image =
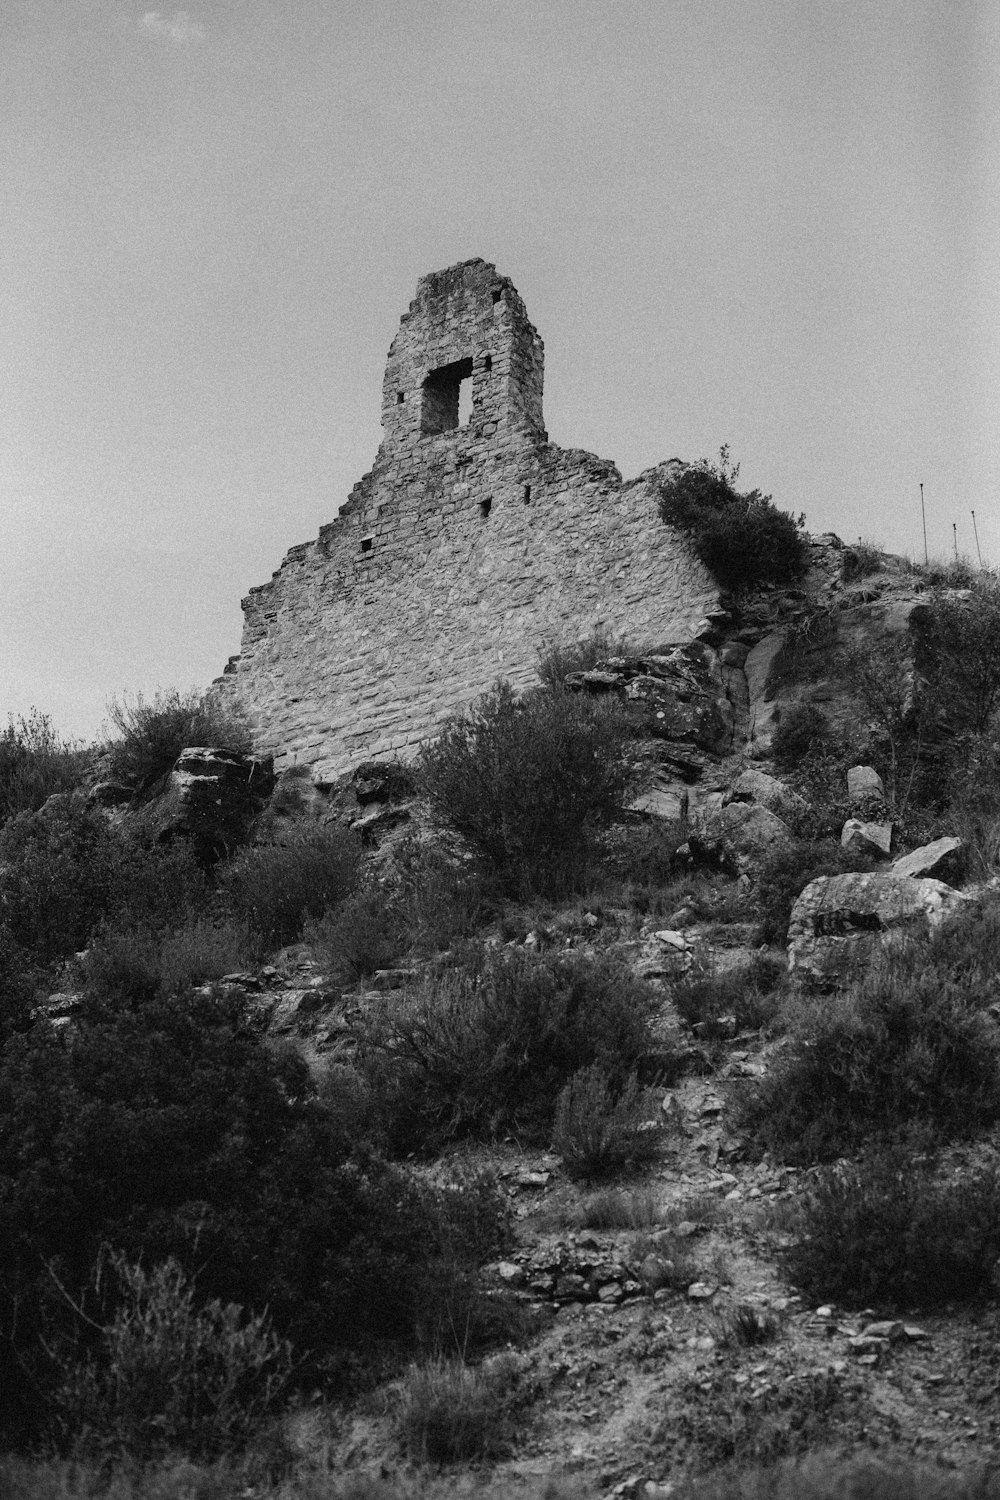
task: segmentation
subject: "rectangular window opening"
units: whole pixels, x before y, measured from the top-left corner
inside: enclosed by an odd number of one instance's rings
[[[500,303],[502,298],[502,292],[499,288],[492,291],[492,302],[494,306]]]
[[[488,518],[491,512],[492,506],[492,498],[486,498],[480,502],[480,509],[483,519]]]
[[[531,503],[531,488],[530,484],[525,484],[523,491],[523,499],[525,506]]]
[[[373,537],[369,536],[361,539],[361,553],[367,553],[371,551],[373,546]]]
[[[441,433],[455,429],[471,416],[471,380],[473,364],[472,358],[468,357],[432,370],[422,382],[421,432],[426,435]]]
[[[397,404],[403,404],[405,400],[405,393],[401,391],[397,391],[396,396],[396,400]]]
[[[492,357],[489,355],[485,355],[483,362],[483,368],[486,373],[492,372]]]

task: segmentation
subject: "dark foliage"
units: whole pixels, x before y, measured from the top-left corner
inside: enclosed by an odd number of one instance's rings
[[[172,769],[182,750],[192,747],[214,747],[249,755],[251,748],[249,726],[235,710],[223,706],[209,695],[172,689],[157,692],[152,701],[146,701],[140,693],[131,701],[126,697],[109,702],[108,713],[118,737],[109,746],[110,768],[113,778],[131,788],[140,797]]]
[[[873,1154],[856,1165],[837,1165],[824,1170],[803,1201],[800,1227],[787,1258],[791,1278],[816,1300],[833,1300],[844,1306],[893,1305],[904,1307],[929,1307],[988,1295],[1000,1250],[1000,1173],[995,1166],[950,1176],[941,1174],[932,1162],[915,1159],[912,1151],[897,1148]]]
[[[794,705],[783,714],[772,737],[772,753],[779,767],[783,769],[795,768],[811,752],[823,749],[830,741],[830,732],[825,716],[815,704],[801,703]]]
[[[928,601],[913,612],[911,626],[916,642],[918,667],[938,715],[944,715],[953,724],[980,734],[992,721],[1000,704],[1000,579],[988,572],[977,575],[968,588],[960,591],[937,590]]]
[[[656,1096],[640,1087],[634,1073],[617,1088],[610,1085],[605,1069],[598,1063],[576,1072],[564,1086],[557,1098],[552,1142],[554,1150],[561,1156],[564,1169],[570,1177],[591,1180],[612,1175],[627,1165],[655,1159],[660,1143]]]
[[[103,1243],[150,1267],[173,1257],[195,1284],[200,1296],[270,1313],[278,1334],[293,1340],[305,1379],[329,1378],[348,1353],[370,1359],[380,1346],[412,1347],[423,1329],[448,1324],[450,1296],[464,1287],[466,1317],[471,1266],[497,1246],[502,1224],[491,1184],[471,1177],[453,1187],[432,1189],[340,1135],[335,1112],[323,1108],[300,1057],[263,1046],[234,1002],[191,995],[130,1006],[93,1004],[69,1034],[43,1026],[7,1042],[0,1066],[0,1377],[4,1392],[2,1437],[21,1441],[44,1424],[50,1395],[69,1367],[94,1348],[93,1327],[76,1316]],[[102,1326],[114,1312],[90,1300],[87,1317]]]
[[[463,1135],[489,1139],[501,1131],[514,1130],[533,1139],[547,1140],[560,1088],[579,1070],[597,1062],[604,1068],[612,1089],[620,1090],[632,1072],[649,1068],[653,1060],[649,1021],[657,1003],[653,992],[610,958],[590,958],[573,953],[535,955],[524,951],[472,948],[462,965],[428,977],[416,990],[388,1001],[370,1017],[360,1040],[361,1062],[396,1151],[422,1151]]]
[[[361,850],[358,840],[347,831],[308,824],[284,835],[280,843],[253,846],[234,856],[218,870],[218,883],[229,911],[235,919],[246,923],[266,945],[280,946],[297,940],[307,919],[317,918],[346,899],[356,887],[360,877]]]
[[[722,587],[740,595],[766,584],[792,584],[802,576],[807,563],[807,550],[802,531],[792,516],[777,509],[770,498],[758,490],[741,494],[734,488],[740,466],[730,467],[727,448],[722,448],[719,466],[704,460],[683,469],[678,475],[660,483],[660,513],[664,522],[687,533],[701,559]]]
[[[737,1112],[756,1147],[789,1162],[806,1163],[851,1153],[875,1139],[919,1133],[929,1139],[962,1138],[1000,1119],[1000,1048],[994,1024],[984,1011],[997,991],[997,965],[1000,960],[1000,915],[995,907],[951,922],[931,940],[916,941],[885,956],[870,976],[847,995],[804,1001],[785,1051],[776,1059],[766,1077],[752,1084],[738,1102]]]
[[[206,884],[189,849],[180,843],[166,848],[149,843],[131,829],[112,824],[101,810],[88,806],[80,793],[54,796],[41,811],[19,814],[0,829],[0,893],[6,926],[13,942],[31,953],[37,962],[45,963],[83,949],[100,922],[125,917],[166,921],[184,914],[203,896]]]
[[[27,718],[10,719],[6,729],[0,732],[0,825],[15,814],[38,810],[51,794],[72,791],[81,784],[91,753],[84,748],[62,741],[47,715],[33,708]]]
[[[540,691],[519,701],[508,683],[499,682],[463,715],[450,718],[438,739],[423,748],[418,763],[420,787],[438,824],[460,835],[513,895],[567,889],[581,878],[594,833],[617,813],[634,774],[627,754],[628,726],[619,705],[587,701],[566,691]]]

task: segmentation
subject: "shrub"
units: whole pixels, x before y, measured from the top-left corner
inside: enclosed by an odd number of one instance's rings
[[[575,1073],[557,1097],[552,1143],[569,1177],[590,1179],[611,1175],[628,1164],[654,1159],[658,1153],[657,1101],[650,1090],[641,1089],[634,1074],[617,1090],[612,1089],[604,1069],[597,1063]]]
[[[756,490],[741,495],[735,488],[740,466],[730,466],[728,448],[722,447],[719,466],[703,459],[660,483],[660,514],[665,523],[687,533],[699,557],[722,587],[740,595],[766,584],[794,583],[804,572],[809,558],[802,531],[791,516],[777,509],[769,497]]]
[[[53,727],[49,717],[33,707],[28,717],[10,718],[7,727],[0,735],[0,824],[19,813],[37,811],[52,794],[72,791],[81,785],[91,754],[85,748],[62,740]]]
[[[549,644],[539,648],[538,674],[543,686],[551,690],[557,690],[565,687],[567,677],[573,673],[590,670],[610,657],[627,654],[629,648],[623,640],[614,637],[602,626],[596,626],[588,636],[570,644]]]
[[[99,931],[80,967],[87,989],[95,995],[125,999],[146,999],[180,993],[196,982],[220,980],[225,974],[244,969],[253,959],[253,946],[247,928],[231,922],[217,923],[205,918],[193,918],[182,926],[165,930],[145,926],[111,927]]]
[[[859,540],[858,544],[844,547],[841,557],[841,569],[844,582],[850,582],[856,579],[879,574],[885,571],[885,551],[879,545],[868,540]]]
[[[281,946],[297,940],[307,919],[321,917],[324,912],[344,901],[355,888],[360,877],[360,845],[353,836],[343,831],[307,824],[278,844],[262,845],[245,849],[226,862],[218,871],[218,880],[228,908],[237,921],[245,922],[267,945]]]
[[[639,1189],[605,1188],[589,1194],[571,1209],[565,1216],[564,1225],[577,1229],[615,1230],[626,1229],[635,1230],[654,1227],[663,1223],[666,1212],[661,1195],[649,1187]]]
[[[203,695],[171,689],[158,691],[149,702],[139,692],[132,701],[125,695],[108,703],[108,714],[119,737],[109,745],[110,770],[113,777],[132,789],[140,796],[170,771],[183,750],[190,747],[213,747],[249,755],[251,748],[250,730],[246,722],[236,710],[222,704],[209,693]]]
[[[773,851],[762,860],[754,893],[754,897],[760,921],[759,938],[761,942],[784,944],[787,940],[789,919],[796,900],[812,881],[821,877],[874,870],[874,857],[844,848],[832,839],[816,840],[798,839]]]
[[[205,882],[188,847],[181,845],[165,848],[147,843],[128,828],[113,825],[102,811],[88,806],[79,792],[53,798],[39,812],[19,814],[0,829],[0,901],[11,938],[43,964],[84,948],[99,923],[128,916],[137,920],[167,921],[182,915],[204,895]]]
[[[733,1016],[738,1030],[760,1029],[773,1019],[779,1003],[775,993],[781,987],[785,974],[785,963],[768,955],[755,955],[749,962],[717,973],[693,971],[672,986],[671,997],[680,1015],[689,1025],[718,1023],[722,1017]]]
[[[761,1469],[748,1467],[743,1461],[737,1467],[705,1478],[687,1480],[674,1492],[676,1500],[996,1500],[1000,1494],[1000,1476],[986,1467],[958,1473],[932,1465],[904,1461],[896,1454],[887,1460],[863,1453],[848,1457],[825,1452]]]
[[[785,769],[795,767],[810,753],[824,748],[830,741],[830,730],[825,716],[814,703],[797,703],[782,714],[772,737],[772,754],[779,767]]]
[[[774,1311],[748,1303],[737,1303],[719,1315],[719,1331],[721,1343],[733,1347],[754,1347],[775,1340],[781,1332],[781,1319]]]
[[[978,573],[960,593],[940,589],[914,613],[911,624],[916,640],[918,664],[937,712],[979,734],[991,723],[1000,704],[1000,578],[989,572]]]
[[[942,1178],[931,1162],[916,1160],[911,1152],[897,1148],[874,1153],[856,1165],[839,1164],[823,1171],[804,1199],[798,1233],[787,1257],[790,1276],[812,1296],[851,1307],[888,1303],[905,1307],[936,1305],[988,1295],[1000,1248],[1000,1172],[995,1165]]]
[[[516,1130],[538,1140],[547,1138],[559,1090],[574,1073],[597,1061],[606,1069],[612,1088],[621,1089],[629,1075],[649,1064],[653,1044],[648,1024],[657,1004],[653,991],[610,957],[589,958],[573,952],[534,955],[523,950],[470,949],[462,965],[425,977],[414,990],[384,1002],[363,1022],[359,1042],[360,1062],[397,1151],[426,1150],[441,1142],[469,1135],[490,1139],[502,1130]]]
[[[502,1247],[505,1221],[494,1186],[479,1178],[437,1188],[386,1162],[345,1130],[351,1118],[324,1108],[300,1056],[262,1043],[235,997],[191,994],[136,1003],[89,1001],[69,1033],[42,1026],[7,1040],[0,1063],[0,1323],[8,1331],[0,1348],[0,1381],[5,1392],[0,1437],[11,1442],[37,1438],[51,1415],[54,1391],[94,1344],[94,1327],[76,1315],[102,1243],[153,1266],[175,1258],[196,1287],[199,1306],[216,1299],[259,1313],[268,1308],[277,1334],[294,1344],[301,1379],[317,1384],[360,1375],[359,1363],[419,1346],[419,1340],[468,1317],[471,1340],[489,1326],[473,1297],[474,1258]]]
[[[371,882],[348,896],[337,908],[306,922],[303,935],[323,973],[333,981],[345,985],[351,985],[394,963],[406,948],[406,934],[401,912],[391,893]]]
[[[509,1447],[513,1432],[512,1410],[513,1368],[509,1360],[496,1360],[487,1368],[473,1368],[459,1358],[439,1358],[411,1367],[403,1386],[396,1427],[406,1455],[419,1461],[446,1464],[500,1457]]]
[[[962,1137],[1000,1118],[1000,1043],[984,1010],[996,986],[996,978],[984,979],[984,959],[967,954],[968,943],[986,927],[987,953],[996,951],[1000,920],[996,913],[956,919],[931,941],[916,941],[883,957],[869,976],[848,995],[803,1001],[786,1049],[776,1058],[766,1077],[750,1085],[737,1110],[758,1149],[768,1149],[783,1160],[801,1162],[834,1158],[867,1144],[873,1137],[891,1137],[914,1129],[940,1139]]]
[[[513,895],[564,889],[579,881],[595,831],[616,815],[633,775],[626,752],[627,722],[619,705],[589,701],[564,691],[539,692],[519,701],[508,684],[499,682],[466,712],[447,721],[439,738],[423,748],[418,763],[420,786],[436,822],[460,835]]]
[[[86,1447],[146,1463],[161,1453],[181,1451],[194,1458],[209,1459],[246,1447],[285,1396],[291,1373],[291,1348],[273,1332],[266,1315],[246,1315],[241,1307],[215,1300],[199,1305],[193,1285],[175,1260],[164,1262],[148,1272],[119,1253],[100,1258],[95,1273],[99,1297],[102,1279],[114,1279],[114,1313],[103,1331],[101,1347],[73,1372],[57,1396],[68,1438],[83,1434]]]

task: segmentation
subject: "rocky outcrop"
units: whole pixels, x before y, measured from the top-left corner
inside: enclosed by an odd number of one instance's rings
[[[804,814],[808,808],[806,800],[782,781],[756,768],[750,767],[741,772],[728,791],[724,800],[731,803],[751,802],[763,807],[787,822]]]
[[[748,873],[756,868],[777,848],[790,845],[793,836],[787,824],[767,808],[754,803],[734,802],[717,809],[710,807],[696,814],[688,841],[692,855],[699,862],[714,864],[738,874]]]
[[[734,747],[734,711],[728,695],[720,660],[715,650],[703,641],[694,641],[665,653],[633,658],[609,658],[594,669],[569,674],[565,683],[573,691],[595,694],[614,694],[622,700],[638,730],[654,738],[688,743],[710,754],[724,755]]]
[[[825,980],[847,979],[855,975],[860,968],[874,957],[890,934],[910,929],[927,932],[964,904],[966,897],[941,881],[882,872],[821,877],[809,883],[794,905],[788,929],[789,970]]]
[[[847,820],[843,826],[841,837],[841,846],[857,853],[865,854],[884,859],[890,856],[893,827],[892,822],[873,822],[852,818]]]
[[[891,868],[894,875],[911,877],[942,876],[957,867],[964,847],[961,839],[946,835],[895,860]]]
[[[181,837],[189,840],[200,862],[212,863],[246,842],[252,823],[263,809],[275,785],[270,762],[256,762],[237,753],[216,747],[190,747],[182,751],[161,794],[150,804],[145,814],[160,841]]]

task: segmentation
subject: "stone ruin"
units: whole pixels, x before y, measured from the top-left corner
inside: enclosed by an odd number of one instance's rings
[[[248,712],[258,754],[274,755],[278,767],[307,764],[317,782],[331,781],[363,760],[410,755],[444,720],[502,677],[521,690],[536,681],[539,648],[578,641],[597,628],[651,645],[692,641],[718,606],[718,589],[683,537],[665,527],[658,514],[657,481],[671,469],[665,464],[626,484],[612,461],[549,443],[542,419],[543,345],[512,282],[479,258],[422,277],[389,352],[382,392],[383,438],[372,470],[357,483],[337,518],[321,528],[318,539],[292,547],[276,574],[242,601],[245,619],[240,654],[230,660],[216,690]]]

